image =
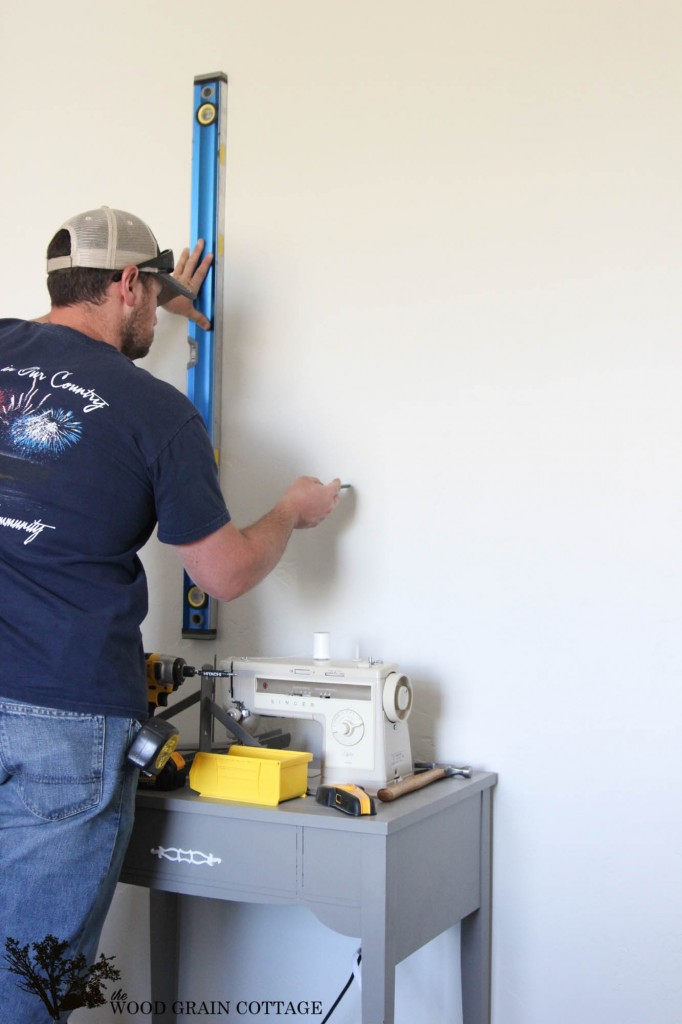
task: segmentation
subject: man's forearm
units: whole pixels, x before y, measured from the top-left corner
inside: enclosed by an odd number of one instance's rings
[[[218,600],[229,601],[239,597],[262,581],[275,567],[281,559],[294,528],[295,518],[293,514],[277,506],[255,523],[243,529],[237,529],[231,523],[196,544],[179,547],[178,551],[185,567],[192,580],[207,593]]]
[[[272,571],[281,559],[293,530],[316,526],[330,514],[338,501],[340,483],[338,478],[325,486],[312,477],[301,477],[291,485],[276,505],[260,519],[248,527],[239,530],[230,522],[213,533],[192,544],[180,545],[176,548],[188,574],[201,589],[219,600],[228,601],[240,596],[256,585]]]
[[[247,569],[246,565],[242,571],[245,584],[244,591],[257,584],[276,567],[283,555],[296,525],[295,513],[278,503],[273,509],[252,525],[238,531],[248,547]],[[247,577],[251,577],[252,582],[246,582]]]

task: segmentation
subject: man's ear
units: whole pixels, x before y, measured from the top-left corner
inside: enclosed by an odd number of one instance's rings
[[[135,266],[126,266],[121,273],[121,279],[118,285],[121,297],[125,305],[132,308],[136,303],[135,286],[139,279],[139,269]]]

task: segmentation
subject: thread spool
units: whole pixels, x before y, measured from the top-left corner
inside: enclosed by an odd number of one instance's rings
[[[317,661],[328,661],[330,658],[330,634],[327,632],[314,632],[313,658]]]

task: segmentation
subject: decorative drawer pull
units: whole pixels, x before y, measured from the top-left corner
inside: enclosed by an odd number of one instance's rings
[[[166,859],[173,862],[185,862],[194,865],[207,865],[210,867],[222,863],[222,859],[211,854],[207,854],[200,851],[186,850],[175,848],[164,848],[160,846],[149,850],[151,854],[155,855],[160,859]]]

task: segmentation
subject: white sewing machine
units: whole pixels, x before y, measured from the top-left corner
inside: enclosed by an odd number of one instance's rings
[[[412,689],[409,680],[395,665],[367,659],[343,661],[315,657],[311,659],[297,658],[234,658],[221,661],[219,667],[232,673],[232,678],[216,685],[216,702],[245,726],[252,715],[315,720],[322,728],[321,763],[322,782],[326,784],[355,783],[373,791],[400,777],[412,773],[413,768],[407,720],[412,706]]]

